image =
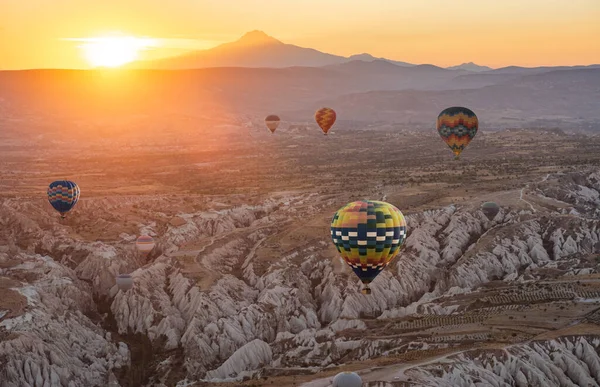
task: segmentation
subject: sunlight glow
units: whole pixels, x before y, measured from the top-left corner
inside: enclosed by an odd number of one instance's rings
[[[153,39],[132,37],[133,36],[107,36],[100,37],[81,39],[84,43],[79,46],[82,50],[88,62],[95,67],[109,67],[113,68],[118,67],[136,60],[140,51],[156,45]]]

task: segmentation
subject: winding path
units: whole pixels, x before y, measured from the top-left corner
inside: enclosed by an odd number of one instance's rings
[[[532,182],[528,183],[520,190],[520,196],[519,200],[520,200],[528,204],[533,212],[535,213],[536,211],[532,204],[523,198],[525,188],[526,190]],[[545,182],[550,176],[552,174],[547,174],[543,179],[538,182],[539,183]]]

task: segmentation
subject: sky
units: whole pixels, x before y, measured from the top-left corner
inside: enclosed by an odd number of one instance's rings
[[[0,69],[45,68],[90,68],[82,47],[88,38],[117,34],[150,39],[154,43],[140,52],[139,59],[152,59],[180,54],[193,49],[204,49],[235,40],[250,30],[261,30],[284,42],[343,56],[367,52],[375,56],[418,64],[425,63],[447,66],[471,62],[496,68],[511,65],[527,66],[585,65],[600,63],[600,0],[0,0]]]

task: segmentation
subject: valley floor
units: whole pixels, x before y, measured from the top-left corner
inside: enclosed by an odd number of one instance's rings
[[[222,128],[206,141],[165,144],[135,150],[121,143],[86,142],[58,160],[42,143],[26,142],[3,155],[0,171],[0,372],[1,386],[39,385],[74,386],[110,385],[287,386],[325,387],[339,370],[356,370],[370,386],[399,386],[540,385],[551,386],[600,385],[600,139],[584,135],[545,134],[542,130],[481,132],[457,163],[439,138],[416,130],[377,128],[344,132],[342,127],[326,139],[308,129],[275,132],[231,125]],[[385,200],[399,207],[407,217],[409,234],[402,254],[372,283],[373,295],[361,295],[359,281],[340,260],[328,234],[331,215],[346,202],[360,199]],[[81,200],[65,220],[60,220],[44,198],[47,183],[64,176],[76,181],[82,189]],[[159,243],[146,260],[137,253],[133,243],[138,234],[152,235]],[[131,272],[136,287],[128,292],[118,291],[114,276]],[[478,209],[484,201],[496,201],[502,209],[491,222]]]

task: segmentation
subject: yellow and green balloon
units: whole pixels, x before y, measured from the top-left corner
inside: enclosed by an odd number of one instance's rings
[[[407,232],[406,220],[401,211],[391,204],[385,202],[368,200],[351,202],[338,210],[333,217],[330,229],[332,240],[341,256],[359,278],[365,286],[361,293],[366,294],[371,294],[369,285],[379,274],[398,254],[402,245],[404,244]]]

